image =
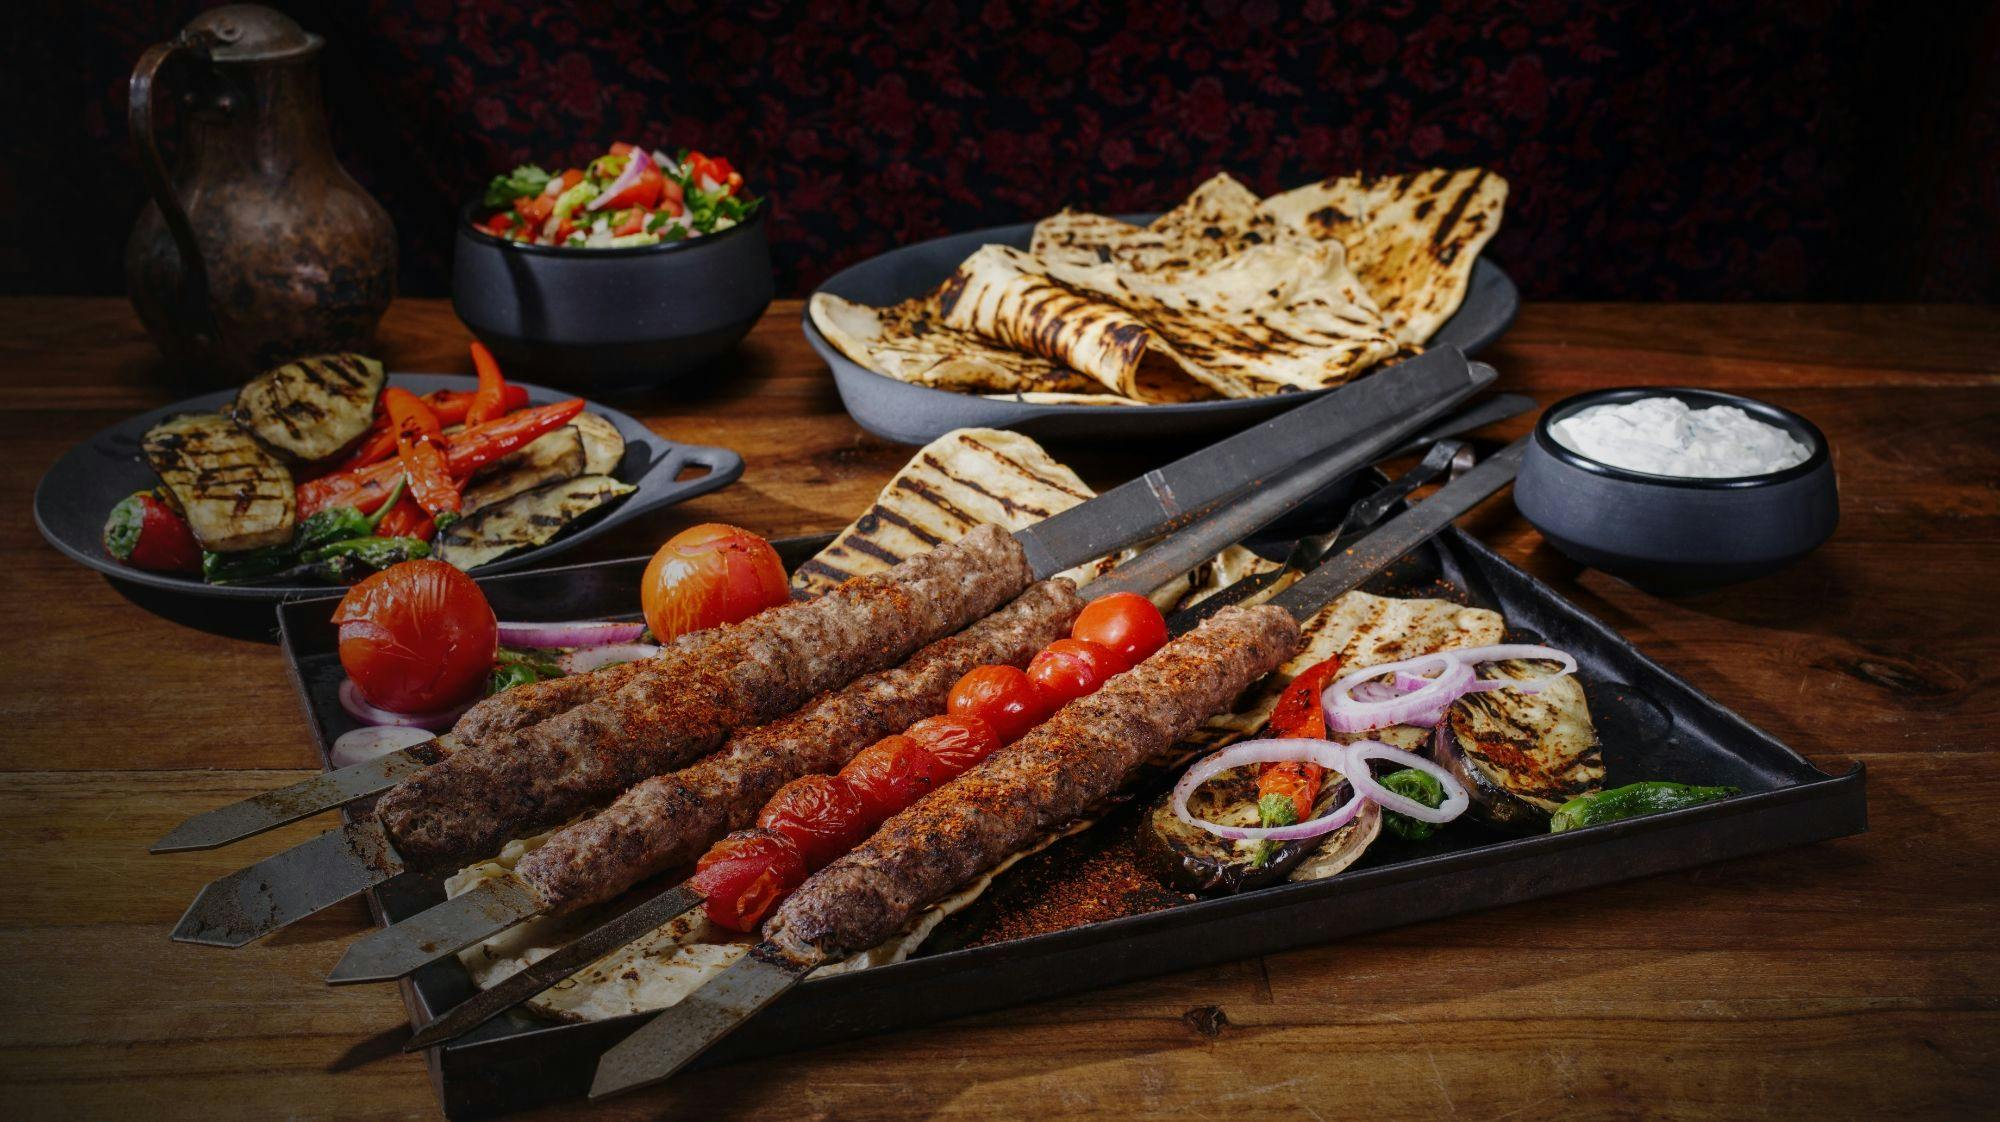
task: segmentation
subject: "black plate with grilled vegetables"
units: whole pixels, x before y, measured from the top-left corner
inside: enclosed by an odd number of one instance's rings
[[[33,513],[46,540],[73,559],[120,581],[189,596],[265,602],[328,594],[349,570],[365,576],[369,558],[302,542],[310,527],[294,500],[292,469],[307,458],[347,453],[355,438],[327,439],[322,426],[330,422],[345,431],[374,417],[378,395],[391,386],[425,398],[442,390],[469,395],[478,384],[468,376],[389,373],[359,361],[311,374],[319,392],[303,420],[296,406],[300,388],[260,378],[258,405],[240,418],[224,414],[245,404],[236,389],[207,394],[127,419],[71,449],[49,469],[36,488]],[[464,487],[464,517],[434,535],[435,553],[481,576],[531,567],[650,510],[718,489],[740,477],[743,460],[729,449],[667,441],[626,413],[588,402],[577,419],[471,478]],[[176,505],[197,540],[180,545],[200,555],[222,545],[236,569],[209,568],[218,583],[197,572],[160,572],[122,562],[106,549],[107,517],[140,492],[150,498],[127,506],[110,531],[129,552],[135,539],[160,549],[144,537],[147,520]],[[526,410],[565,401],[571,396],[539,385],[509,382],[526,396]],[[310,529],[327,533],[382,534],[374,525],[342,528],[323,516]],[[705,474],[678,480],[685,469],[706,469]],[[268,565],[254,551],[274,549]]]

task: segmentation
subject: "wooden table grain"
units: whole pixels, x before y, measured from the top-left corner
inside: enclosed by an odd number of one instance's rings
[[[1844,516],[1834,540],[1789,572],[1692,599],[1661,600],[1556,555],[1504,502],[1469,519],[1468,527],[1717,697],[1831,770],[1868,765],[1872,827],[1864,836],[1132,984],[769,1062],[710,1071],[590,1110],[598,1118],[1469,1117],[1953,1117],[1989,1112],[2000,1098],[2000,709],[1994,599],[2000,550],[2000,311],[1962,307],[1532,305],[1490,353],[1504,386],[1549,401],[1586,388],[1629,383],[1710,386],[1750,393],[1812,416],[1835,444]],[[163,621],[41,542],[27,503],[38,476],[70,445],[127,415],[174,399],[122,300],[0,300],[0,559],[13,638],[0,646],[0,799],[8,884],[0,909],[0,1101],[11,1118],[424,1118],[438,1113],[421,1059],[397,1052],[406,1025],[392,988],[327,989],[319,980],[367,918],[352,902],[234,954],[170,943],[166,932],[202,882],[318,830],[310,823],[214,853],[148,857],[144,846],[184,816],[297,777],[310,762],[307,729],[274,647]],[[750,466],[736,486],[641,520],[580,552],[580,559],[630,555],[695,521],[724,519],[774,536],[835,529],[861,508],[910,451],[864,435],[842,411],[827,371],[799,337],[797,302],[779,303],[728,364],[692,385],[621,403],[664,435],[739,449]],[[467,371],[466,334],[441,301],[401,301],[384,322],[380,350],[393,369]],[[1057,451],[1106,484],[1183,450],[1135,444]]]

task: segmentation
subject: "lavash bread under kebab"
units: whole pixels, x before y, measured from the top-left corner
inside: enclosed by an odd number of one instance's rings
[[[1298,625],[1280,608],[1226,608],[1134,669],[1111,679],[1097,692],[1067,705],[1040,726],[884,823],[870,838],[807,879],[765,923],[763,952],[805,965],[834,960],[867,949],[892,936],[926,907],[1021,849],[1063,826],[1118,789],[1144,762],[1167,749],[1296,652],[1302,640]]]
[[[999,664],[1024,667],[1038,650],[1065,635],[1084,604],[1070,581],[1059,578],[1034,585],[1007,606],[956,634],[932,643],[895,668],[868,675],[819,698],[785,719],[734,734],[722,749],[684,769],[644,781],[624,793],[605,811],[558,831],[516,866],[516,873],[532,889],[546,912],[561,912],[612,898],[649,876],[693,860],[724,834],[750,825],[762,806],[783,784],[806,775],[834,773],[875,741],[944,711],[947,693],[960,677],[977,666]]]
[[[1464,298],[1478,254],[1498,229],[1508,190],[1505,180],[1481,168],[1455,170],[1435,169],[1401,175],[1335,177],[1271,197],[1263,205],[1270,214],[1293,229],[1315,238],[1337,240],[1346,246],[1348,262],[1381,309],[1396,338],[1406,343],[1422,344],[1457,311]]]
[[[378,816],[397,852],[413,867],[439,868],[490,855],[506,840],[563,821],[648,777],[675,769],[719,746],[731,731],[779,718],[819,693],[899,662],[921,646],[983,617],[1030,585],[1033,576],[1018,542],[997,527],[980,527],[956,541],[900,563],[894,572],[845,583],[814,600],[780,606],[719,631],[712,644],[647,660],[643,671],[610,695],[591,699],[555,717],[457,752],[390,789],[376,806]]]
[[[985,524],[1018,531],[1094,497],[1094,492],[1073,470],[1051,458],[1034,439],[1012,431],[969,428],[954,430],[922,447],[882,490],[873,504],[821,551],[796,569],[791,580],[795,595],[817,595],[855,576],[879,572]],[[1152,592],[1151,599],[1165,611],[1252,573],[1278,567],[1240,546],[1232,546],[1193,572]],[[1139,551],[1135,548],[1061,573],[1079,584],[1100,576]]]

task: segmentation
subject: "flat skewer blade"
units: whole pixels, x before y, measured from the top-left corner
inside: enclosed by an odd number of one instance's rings
[[[814,967],[764,959],[754,949],[678,1004],[664,1011],[604,1054],[598,1063],[589,1096],[592,1100],[635,1090],[667,1079],[802,980]]]
[[[624,912],[447,1011],[418,1030],[405,1045],[403,1051],[418,1051],[456,1038],[551,987],[611,953],[657,929],[704,902],[701,893],[685,885],[678,885]]]
[[[1529,438],[1525,437],[1483,461],[1430,496],[1321,563],[1268,602],[1302,621],[1386,568],[1511,483],[1517,473]]]
[[[344,826],[207,884],[189,906],[171,936],[175,941],[236,948],[390,879],[403,870],[403,864],[377,823],[369,821]]]
[[[512,877],[485,880],[472,889],[392,925],[373,932],[353,943],[325,980],[331,985],[392,981],[459,950],[504,931],[540,913],[540,904],[526,884]]]
[[[436,741],[429,741],[355,765],[326,773],[188,818],[150,847],[154,854],[217,848],[385,790],[405,777],[428,766],[440,757]]]

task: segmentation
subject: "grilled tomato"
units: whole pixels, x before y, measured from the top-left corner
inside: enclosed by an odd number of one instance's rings
[[[906,735],[924,749],[940,766],[949,777],[957,777],[984,759],[999,747],[999,737],[988,723],[977,716],[949,715],[924,719],[911,726]]]
[[[795,845],[784,835],[763,828],[735,832],[715,844],[699,861],[689,885],[703,894],[707,916],[721,927],[740,932],[753,930],[770,909],[806,879],[806,867]]]
[[[1121,657],[1099,643],[1071,638],[1056,640],[1035,656],[1027,671],[1029,677],[1053,705],[1061,705],[1093,693],[1108,679],[1126,668]]]
[[[1131,668],[1144,660],[1166,643],[1168,636],[1166,623],[1159,609],[1144,597],[1134,593],[1122,592],[1099,598],[1086,605],[1072,627],[1072,638],[1095,643],[1109,650],[1121,660],[1120,671]]]
[[[658,641],[665,642],[686,633],[736,622],[789,599],[787,576],[779,556],[766,540],[746,530],[723,524],[712,523],[695,526],[674,535],[655,553],[642,578],[642,606],[647,623]]]
[[[955,774],[947,763],[939,759],[909,735],[895,734],[884,738],[856,755],[841,771],[840,776],[861,801],[866,821],[875,826],[910,805]]]
[[[780,833],[795,844],[809,869],[818,869],[850,849],[868,834],[870,826],[862,799],[842,776],[810,775],[788,783],[764,806],[756,825]]]
[[[422,559],[401,562],[364,579],[348,591],[332,617],[339,630],[339,657],[345,670],[368,703],[401,713],[434,712],[473,698],[484,690],[497,647],[497,621],[479,586],[462,571],[440,560]]]
[[[1041,722],[1055,707],[1023,670],[1009,665],[986,665],[968,672],[952,688],[948,697],[948,713],[957,716],[981,717],[999,737],[1002,743],[1010,743]]]

